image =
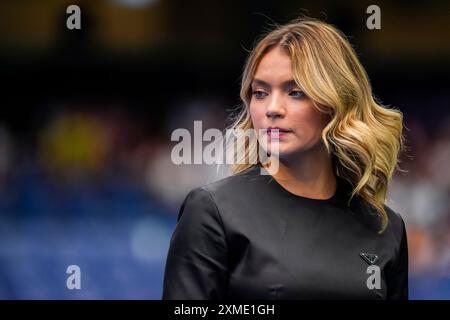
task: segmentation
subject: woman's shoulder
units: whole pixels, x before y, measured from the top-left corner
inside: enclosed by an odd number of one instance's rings
[[[210,183],[204,185],[195,189],[201,189],[207,191],[212,194],[215,195],[235,194],[241,192],[248,191],[249,188],[254,188],[256,183],[261,180],[261,172],[259,166],[252,166],[238,173],[233,174]]]
[[[406,228],[404,220],[401,214],[393,209],[387,205],[384,205],[385,210],[388,218],[388,228],[395,238],[400,239],[405,235],[402,234],[406,232]]]
[[[238,173],[220,179],[201,186],[195,187],[190,190],[186,196],[181,206],[178,219],[179,219],[184,211],[197,211],[196,216],[199,216],[201,212],[210,211],[221,212],[223,208],[233,206],[233,204],[240,203],[243,201],[249,201],[249,196],[257,196],[258,192],[257,182],[261,180],[259,167],[254,166],[246,169]]]
[[[187,195],[182,206],[183,207],[186,202],[203,203],[203,205],[212,205],[219,209],[224,205],[227,207],[236,203],[240,203],[243,201],[250,201],[259,195],[262,191],[263,182],[265,178],[261,174],[260,167],[256,166],[253,166],[240,172],[203,185],[192,188]]]
[[[402,224],[404,224],[404,221],[402,215],[398,212],[394,210],[390,207],[388,205],[384,205],[385,210],[388,216],[389,221],[396,227],[402,227]]]
[[[353,215],[374,232],[378,233],[382,228],[382,220],[378,210],[374,207],[360,195],[357,195],[351,202],[350,211],[355,214]],[[388,205],[384,203],[383,207],[386,213],[387,219],[387,223],[386,227],[380,235],[380,236],[392,238],[400,241],[405,232],[405,223],[402,214],[396,211]]]

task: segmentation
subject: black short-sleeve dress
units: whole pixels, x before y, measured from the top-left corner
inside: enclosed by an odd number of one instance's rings
[[[254,166],[238,174],[190,191],[181,206],[176,227],[173,233],[166,261],[163,290],[163,299],[332,299],[408,299],[408,249],[405,225],[400,215],[385,205],[389,220],[385,231],[379,235],[380,223],[375,210],[359,197],[354,197],[348,207],[351,185],[338,176],[336,193],[329,199],[321,200],[298,196],[285,189],[259,166]]]

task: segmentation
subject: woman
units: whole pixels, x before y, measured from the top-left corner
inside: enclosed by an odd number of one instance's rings
[[[245,106],[230,128],[237,129],[252,129],[259,132],[256,143],[248,143],[243,155],[250,159],[261,146],[270,157],[269,162],[244,163],[232,166],[232,176],[192,190],[187,196],[180,210],[177,227],[172,236],[165,269],[163,299],[408,299],[408,253],[405,226],[401,216],[385,205],[388,184],[397,165],[399,152],[403,149],[402,115],[398,110],[388,109],[374,101],[367,75],[346,37],[333,26],[314,19],[299,19],[272,31],[259,41],[247,60],[242,79],[241,96]],[[273,163],[278,160],[278,169],[268,174],[268,166]]]

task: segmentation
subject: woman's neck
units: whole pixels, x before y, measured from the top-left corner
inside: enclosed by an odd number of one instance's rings
[[[329,199],[335,194],[337,186],[336,177],[334,173],[330,157],[325,150],[321,148],[309,152],[287,158],[280,158],[278,169],[272,176],[276,181],[291,193],[304,197],[316,199]]]

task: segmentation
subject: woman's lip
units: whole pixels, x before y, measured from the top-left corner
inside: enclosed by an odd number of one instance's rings
[[[268,129],[267,127],[267,132],[269,132],[277,130],[281,133],[284,133],[282,132],[286,133],[292,131],[287,129],[275,127],[269,127]]]
[[[277,132],[278,131],[274,131],[268,130],[267,132],[267,136],[270,138],[279,138],[283,137],[289,133],[291,132],[289,131],[281,131],[281,130]]]

